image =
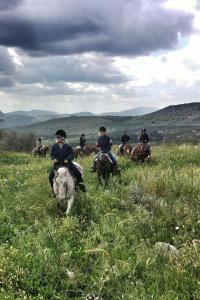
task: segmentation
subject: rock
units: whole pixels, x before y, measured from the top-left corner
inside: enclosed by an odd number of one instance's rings
[[[179,250],[174,246],[168,243],[160,242],[156,242],[155,246],[156,248],[157,249],[164,252],[169,252],[173,254],[177,254],[175,255],[179,254]]]

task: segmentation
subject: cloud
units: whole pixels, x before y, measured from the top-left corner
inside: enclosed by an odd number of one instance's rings
[[[7,49],[4,47],[0,47],[0,87],[9,87],[14,85],[14,83],[13,76],[16,70],[15,65],[12,60],[12,59],[9,54]]]
[[[0,44],[11,47],[17,47],[26,50],[31,56],[64,55],[91,52],[98,52],[110,55],[137,55],[148,54],[152,51],[163,49],[167,49],[176,47],[178,40],[178,32],[183,36],[190,34],[193,30],[192,26],[193,14],[182,10],[174,10],[164,6],[165,1],[135,0],[118,0],[116,6],[116,0],[106,0],[98,1],[84,0],[80,1],[76,0],[35,0],[34,2],[30,0],[25,0],[14,9],[7,10],[0,14]]]
[[[46,84],[60,82],[85,82],[105,84],[118,83],[125,82],[129,80],[127,76],[122,73],[114,64],[112,59],[106,57],[89,55],[77,56],[60,56],[46,57],[40,58],[36,57],[32,58],[28,57],[22,58],[21,62],[22,66],[15,74],[16,81],[25,84],[29,84],[39,82]]]
[[[17,7],[18,5],[22,4],[22,1],[24,0],[1,0],[0,3],[0,11],[2,10],[6,10]]]

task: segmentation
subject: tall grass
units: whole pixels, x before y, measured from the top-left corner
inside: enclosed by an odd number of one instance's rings
[[[84,176],[88,191],[86,195],[82,193],[76,196],[75,202],[70,217],[64,217],[57,207],[55,199],[49,198],[50,190],[48,182],[48,172],[51,162],[47,159],[33,158],[27,154],[13,153],[0,153],[0,299],[97,299],[114,300],[123,299],[127,300],[138,299],[200,299],[200,244],[196,240],[200,240],[200,146],[187,145],[156,146],[153,150],[153,156],[151,164],[138,165],[125,158],[120,158],[119,163],[122,170],[122,184],[115,178],[111,179],[109,185],[106,189],[99,186],[96,176],[88,171],[92,163],[92,157],[79,160],[84,169]],[[178,255],[158,251],[155,247],[155,242],[164,242],[172,244],[180,250]]]

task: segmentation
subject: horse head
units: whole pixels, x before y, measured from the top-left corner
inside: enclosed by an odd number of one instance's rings
[[[61,167],[56,170],[55,171],[55,175],[54,182],[53,186],[54,192],[58,200],[62,200],[67,199],[74,190],[74,180],[71,175],[67,167]]]

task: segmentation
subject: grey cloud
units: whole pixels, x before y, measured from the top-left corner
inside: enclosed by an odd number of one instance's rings
[[[17,7],[18,5],[22,4],[23,0],[1,0],[0,3],[0,11],[2,10],[6,10]]]
[[[80,55],[78,56],[58,57],[58,56],[38,58],[29,58],[24,61],[24,67],[20,68],[14,75],[16,81],[25,84],[30,84],[36,82],[46,83],[63,82],[87,82],[104,84],[119,83],[128,81],[129,79],[118,70],[112,63],[112,59],[105,57],[92,57],[88,58]]]
[[[76,0],[45,0],[41,1],[37,0],[31,6],[31,1],[26,0],[20,6],[5,13],[0,14],[0,44],[18,47],[24,49],[34,56],[44,56],[50,54],[62,54],[60,55],[88,52],[99,52],[110,55],[133,55],[148,54],[152,51],[176,47],[177,41],[177,32],[180,32],[183,36],[192,33],[192,27],[193,15],[182,11],[177,11],[168,9],[163,6],[164,1],[136,0],[118,0],[116,5],[116,0],[110,0],[94,1],[84,0],[80,1]]]
[[[0,87],[9,87],[14,85],[14,82],[13,77],[16,71],[15,65],[12,60],[6,48],[4,47],[0,47]]]

